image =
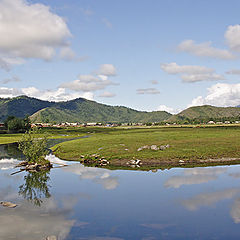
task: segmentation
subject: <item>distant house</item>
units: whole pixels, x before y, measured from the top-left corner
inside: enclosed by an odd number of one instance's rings
[[[228,121],[223,122],[226,124],[230,124],[232,122]]]
[[[87,126],[96,126],[98,124],[96,123],[87,123]]]
[[[4,127],[4,123],[0,123],[0,127]]]
[[[213,121],[209,121],[208,124],[215,124],[215,122]]]

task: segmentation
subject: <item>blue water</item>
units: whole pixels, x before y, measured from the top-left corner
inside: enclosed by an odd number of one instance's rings
[[[53,169],[48,173],[36,175],[30,173],[22,172],[11,176],[10,174],[18,170],[13,168],[17,162],[17,158],[13,158],[13,152],[8,153],[8,148],[1,148],[0,163],[0,201],[10,201],[19,205],[13,209],[0,206],[0,239],[41,240],[51,237],[58,240],[101,239],[113,240],[124,239],[140,239],[144,240],[165,239],[240,239],[240,165],[202,168],[180,169],[174,169],[154,172],[117,170],[113,171],[104,169],[83,167],[80,163],[70,162],[68,166]],[[53,161],[60,161],[51,156]],[[56,168],[60,164],[54,164]]]

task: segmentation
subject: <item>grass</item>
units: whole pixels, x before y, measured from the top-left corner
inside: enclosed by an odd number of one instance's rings
[[[82,155],[98,154],[109,160],[112,166],[126,166],[126,161],[134,158],[142,160],[143,164],[150,166],[165,164],[179,164],[179,160],[183,160],[190,165],[199,163],[201,160],[225,158],[240,158],[240,126],[228,125],[230,126],[206,126],[202,127],[190,126],[173,127],[123,128],[109,128],[97,127],[57,129],[55,128],[49,128],[43,129],[43,132],[47,131],[50,139],[64,138],[68,139],[84,136],[90,136],[87,138],[83,138],[65,142],[55,145],[52,149],[57,156],[63,159],[80,161]],[[21,138],[21,134],[0,134],[0,144],[7,143],[16,142]],[[145,149],[141,151],[136,150],[145,145],[156,145],[158,146],[170,144],[170,147],[162,151],[156,151],[149,149]]]
[[[190,161],[213,158],[213,159],[222,158],[240,158],[240,127],[236,126],[230,127],[207,127],[203,128],[187,127],[188,128],[176,127],[172,128],[168,127],[145,128],[133,129],[113,129],[111,130],[102,128],[102,131],[94,134],[88,138],[80,139],[62,143],[52,147],[56,155],[63,159],[70,160],[80,160],[81,155],[94,154],[98,154],[105,157],[113,163],[123,160],[136,158],[150,163],[156,161],[160,163],[164,161],[179,161],[180,159]],[[137,151],[138,148],[145,145],[165,145],[169,144],[171,147],[163,151],[156,151],[148,149]]]

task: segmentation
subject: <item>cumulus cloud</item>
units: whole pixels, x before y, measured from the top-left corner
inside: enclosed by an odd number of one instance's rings
[[[240,25],[232,25],[228,26],[226,33],[225,31],[225,36],[226,42],[231,50],[235,51],[240,52]]]
[[[75,91],[90,92],[104,89],[108,86],[113,85],[117,85],[117,84],[109,80],[109,77],[114,76],[116,76],[116,68],[111,64],[104,64],[100,66],[99,70],[94,73],[96,74],[83,75],[79,75],[77,79],[73,81],[69,82],[62,83],[59,88],[64,88]]]
[[[170,188],[178,188],[182,186],[183,185],[189,185],[205,183],[209,182],[209,181],[217,179],[218,175],[223,173],[227,171],[227,168],[196,168],[192,169],[188,169],[184,170],[183,175],[178,176],[174,176],[168,179],[164,184],[165,187]]]
[[[157,111],[165,111],[172,114],[176,114],[182,111],[181,109],[176,109],[169,107],[165,105],[160,105],[157,109]]]
[[[47,236],[56,236],[56,239],[63,240],[67,237],[71,229],[74,225],[75,221],[73,220],[69,220],[68,218],[72,211],[73,206],[70,208],[64,208],[64,203],[62,208],[59,207],[54,199],[51,198],[43,201],[41,207],[42,208],[37,208],[30,204],[26,201],[21,202],[17,208],[9,214],[9,209],[4,209],[1,211],[0,222],[1,226],[0,237],[2,239],[17,239],[15,238],[28,240],[35,239],[46,239]],[[26,222],[28,222],[28,225],[26,229]]]
[[[214,192],[208,193],[204,193],[197,195],[194,197],[190,199],[184,200],[182,202],[183,206],[184,206],[189,210],[194,211],[192,210],[196,210],[202,206],[210,206],[222,200],[228,199],[232,199],[235,196],[240,192],[240,189],[234,188],[230,189],[228,189],[221,191]]]
[[[115,76],[117,75],[115,66],[112,64],[102,64],[100,67],[100,68],[97,73],[100,75],[109,76]]]
[[[225,79],[223,75],[216,74],[214,69],[205,67],[203,66],[187,65],[183,65],[181,66],[173,62],[171,63],[169,63],[161,64],[161,69],[169,74],[175,74],[173,75],[179,74],[183,82],[190,83],[204,81],[210,81],[223,80]]]
[[[218,49],[211,46],[211,42],[206,42],[198,44],[196,43],[192,40],[186,40],[179,44],[178,49],[181,51],[189,53],[196,56],[205,57],[210,57],[220,59],[229,60],[234,59],[237,57],[228,50]]]
[[[233,219],[235,223],[240,223],[240,198],[239,198],[235,200],[230,212],[230,214]]]
[[[56,48],[65,48],[69,46],[69,38],[71,34],[64,19],[57,15],[51,12],[49,7],[39,3],[35,4],[32,4],[24,0],[2,0],[0,3],[0,36],[1,34],[0,43],[0,66],[7,69],[13,64],[23,62],[23,59],[35,58],[39,59],[48,60],[52,59],[56,53]],[[70,52],[68,49],[68,56]]]
[[[34,97],[38,98],[42,100],[55,101],[65,101],[70,100],[81,97],[91,100],[93,100],[94,96],[92,92],[85,92],[81,94],[74,92],[68,92],[63,88],[59,88],[55,90],[41,90],[34,87],[22,88],[18,89],[16,88],[12,88],[0,87],[0,97],[5,98],[11,97],[15,97],[21,95],[26,95],[30,97]]]
[[[181,78],[183,81],[183,82],[190,83],[198,82],[203,81],[212,81],[223,80],[225,79],[223,75],[212,73],[208,74],[196,74],[186,75],[182,75]]]
[[[64,88],[69,89],[74,91],[78,91],[87,92],[101,90],[106,88],[107,86],[116,84],[107,79],[105,80],[103,80],[99,77],[98,77],[91,75],[80,75],[78,79],[71,82],[62,83],[60,86],[60,88]]]
[[[90,179],[94,181],[94,182],[102,185],[105,189],[110,190],[115,189],[118,185],[118,177],[116,177],[110,176],[110,172],[109,170],[96,168],[91,167],[87,168],[81,165],[77,164],[74,164],[67,166],[62,170],[73,173],[79,176],[81,180],[82,179]]]
[[[101,97],[109,98],[117,96],[116,95],[116,94],[106,91],[102,93],[98,96]]]
[[[228,71],[227,70],[226,74],[239,75],[240,75],[240,69],[232,69]]]
[[[205,67],[205,66],[186,65],[183,65],[181,66],[174,62],[170,63],[167,63],[161,64],[161,69],[169,74],[206,74],[213,73],[214,71],[214,69]]]
[[[137,94],[154,94],[152,95],[156,94],[160,94],[160,91],[155,88],[146,88],[144,89],[139,89],[135,90],[137,91]]]
[[[222,107],[232,106],[236,106],[240,104],[240,84],[234,84],[218,83],[214,85],[207,89],[208,93],[207,96],[203,97],[204,96],[199,96],[193,99],[191,103],[188,107],[193,106],[208,105],[212,105]]]

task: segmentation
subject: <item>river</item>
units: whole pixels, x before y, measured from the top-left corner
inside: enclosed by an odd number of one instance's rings
[[[64,162],[52,155],[47,156],[56,166],[48,173],[32,173],[22,172],[12,175],[16,170],[14,167],[22,156],[13,145],[0,145],[0,201],[9,201],[17,204],[17,208],[7,208],[0,205],[0,239],[39,240],[48,239],[69,240],[92,239],[101,240],[140,239],[144,240],[167,239],[239,239],[240,235],[240,165],[200,168],[177,168],[169,170],[148,171],[122,170],[110,170],[85,167],[77,162]]]

